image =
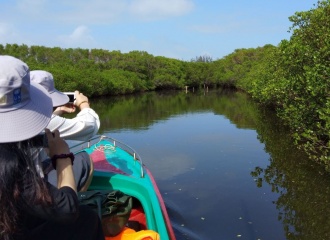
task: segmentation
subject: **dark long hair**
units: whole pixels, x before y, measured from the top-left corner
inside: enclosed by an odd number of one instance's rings
[[[48,190],[46,184],[37,172],[32,156],[31,148],[34,146],[28,139],[27,141],[10,143],[0,143],[0,209],[1,207],[0,216],[0,239],[10,239],[10,236],[19,230],[17,225],[20,215],[20,205],[23,203],[49,205],[52,201]],[[28,193],[23,190],[29,187]]]

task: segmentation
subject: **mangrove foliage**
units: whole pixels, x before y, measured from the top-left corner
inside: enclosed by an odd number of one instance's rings
[[[237,49],[232,53],[220,59],[213,60],[207,56],[201,56],[189,61],[185,61],[158,56],[154,56],[144,51],[133,51],[126,53],[101,49],[66,49],[55,47],[32,46],[12,44],[0,45],[0,54],[12,55],[21,59],[28,64],[31,70],[43,69],[49,71],[54,75],[56,87],[62,91],[73,91],[77,89],[91,97],[96,96],[118,95],[148,91],[174,89],[215,88],[232,88],[247,92],[259,103],[274,110],[292,132],[292,136],[299,147],[304,149],[311,159],[323,164],[330,171],[330,158],[329,154],[330,140],[330,11],[330,0],[316,2],[309,11],[297,12],[288,19],[293,23],[288,31],[292,34],[289,40],[283,40],[276,46],[268,44],[262,47],[245,49]]]

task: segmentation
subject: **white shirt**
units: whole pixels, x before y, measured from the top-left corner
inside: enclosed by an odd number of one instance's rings
[[[59,130],[61,137],[67,140],[74,140],[85,141],[96,135],[100,127],[100,122],[98,114],[94,110],[90,108],[83,108],[77,115],[75,118],[70,119],[66,118],[53,114],[49,123],[47,127],[50,131]]]

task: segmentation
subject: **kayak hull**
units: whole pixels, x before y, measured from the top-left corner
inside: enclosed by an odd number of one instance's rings
[[[143,210],[143,217],[146,223],[141,223],[148,230],[152,230],[157,232],[162,240],[175,240],[175,236],[166,209],[164,202],[156,183],[151,173],[143,163],[139,155],[130,147],[112,138],[101,136],[92,139],[86,143],[76,145],[70,148],[75,152],[86,151],[94,162],[94,169],[93,178],[89,190],[113,190],[117,189],[131,196],[138,201]]]

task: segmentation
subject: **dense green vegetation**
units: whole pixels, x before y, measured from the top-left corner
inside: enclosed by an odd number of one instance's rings
[[[249,91],[253,96],[261,102],[271,104],[275,107],[279,115],[290,128],[294,138],[299,147],[303,148],[309,155],[313,159],[324,164],[329,169],[330,164],[329,159],[330,135],[330,97],[329,93],[330,55],[330,6],[329,1],[319,1],[316,8],[306,12],[298,12],[289,18],[293,24],[290,30],[292,33],[290,40],[284,40],[275,48],[266,55],[266,59],[256,70],[260,72],[252,82],[253,86]]]
[[[220,87],[226,87],[235,88],[247,92],[258,102],[275,110],[291,130],[295,141],[299,147],[304,149],[310,158],[323,164],[330,170],[329,152],[330,142],[330,96],[329,92],[330,56],[330,0],[320,1],[310,10],[305,12],[298,12],[289,18],[293,25],[289,30],[292,34],[290,40],[282,40],[278,46],[266,45],[262,47],[247,49],[238,49],[223,58],[214,61],[206,56],[197,57],[189,62],[152,55],[142,51],[134,51],[127,53],[97,49],[64,49],[56,47],[52,48],[12,44],[0,45],[0,53],[15,56],[26,62],[32,70],[43,69],[50,72],[54,75],[57,89],[64,91],[72,91],[77,89],[91,96],[117,95],[138,92],[168,89],[182,89],[186,86],[193,88],[207,87],[211,88]]]

